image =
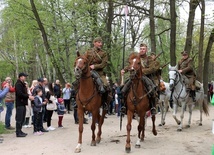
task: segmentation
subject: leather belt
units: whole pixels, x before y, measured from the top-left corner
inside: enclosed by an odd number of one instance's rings
[[[14,100],[5,100],[5,102],[14,102]]]

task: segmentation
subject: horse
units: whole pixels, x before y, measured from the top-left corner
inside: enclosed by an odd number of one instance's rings
[[[160,108],[161,116],[161,123],[158,125],[161,126],[165,125],[165,120],[167,112],[169,109],[169,101],[171,92],[169,88],[169,83],[163,81],[164,85],[165,85],[166,89],[165,91],[160,91],[159,100],[158,99],[158,104]]]
[[[98,90],[95,84],[91,75],[90,68],[88,60],[85,56],[79,56],[75,61],[75,65],[74,72],[75,76],[79,81],[79,87],[78,91],[76,95],[76,102],[78,107],[77,111],[79,120],[79,132],[78,145],[76,146],[75,153],[77,153],[81,152],[82,140],[83,127],[84,115],[85,112],[91,112],[92,114],[92,125],[91,123],[92,137],[91,146],[96,146],[96,143],[100,143],[102,130],[101,129],[104,121],[104,117],[106,113],[106,109],[105,111],[104,109],[101,116],[99,110],[102,105],[101,96],[98,92]],[[97,138],[95,135],[95,130],[96,126],[95,125],[97,121],[98,123],[98,127]]]
[[[137,113],[140,119],[138,127],[138,139],[135,145],[136,149],[140,147],[140,142],[144,140],[145,134],[144,136],[145,126],[145,116],[147,111],[150,110],[149,106],[149,102],[148,95],[145,90],[144,88],[144,84],[141,79],[143,74],[142,69],[141,61],[140,57],[138,53],[131,53],[128,60],[129,61],[129,65],[130,79],[132,83],[126,98],[127,110],[127,126],[126,124],[127,132],[127,137],[126,141],[125,150],[128,154],[131,150],[130,137],[131,127],[131,125],[134,113]],[[153,126],[152,131],[154,135],[158,135],[155,126],[155,115],[153,115],[152,118]]]
[[[192,99],[193,98],[189,96],[189,92],[187,90],[186,86],[184,82],[184,79],[180,73],[177,68],[177,66],[170,66],[169,64],[169,81],[171,93],[171,98],[173,101],[173,117],[178,125],[179,125],[177,131],[182,131],[183,127],[183,122],[184,114],[186,107],[187,106],[188,106],[189,112],[189,116],[188,123],[187,127],[189,128],[191,124],[191,121],[192,111],[195,105],[195,104]],[[200,90],[196,91],[196,102],[198,103],[200,112],[200,117],[199,126],[203,125],[202,124],[202,114],[204,111],[205,115],[209,115],[208,109],[208,105],[206,103],[204,96],[204,90],[202,85],[200,88]],[[182,120],[178,120],[176,116],[177,110],[179,103],[181,104],[181,112],[180,119]]]

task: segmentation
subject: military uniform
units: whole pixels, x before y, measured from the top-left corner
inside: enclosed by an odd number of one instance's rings
[[[178,66],[178,70],[182,70],[182,73],[181,74],[185,75],[189,80],[189,84],[188,88],[192,90],[195,90],[195,83],[196,75],[193,69],[192,64],[192,59],[190,58],[186,58],[188,59],[181,59],[181,61],[179,61]]]
[[[103,50],[95,48],[94,46],[93,48],[88,50],[84,55],[86,56],[89,61],[89,65],[94,65],[94,70],[98,73],[102,80],[105,86],[109,85],[108,84],[106,79],[106,75],[105,77],[103,69],[107,66],[107,62],[108,60],[106,52],[103,51]]]
[[[160,64],[158,61],[153,60],[151,56],[144,56],[146,57],[142,57],[141,60],[142,65],[143,69],[142,70],[144,74],[145,75],[151,79],[152,80],[153,80],[156,86],[159,86],[160,80],[159,74]]]
[[[190,90],[190,95],[191,95],[194,102],[196,102],[195,95],[196,97],[195,90],[195,85],[196,75],[193,69],[192,64],[192,59],[188,57],[188,55],[189,54],[185,51],[184,50],[181,54],[184,56],[187,56],[187,57],[182,58],[178,63],[178,70],[182,70],[181,74],[185,75],[188,78],[189,82],[187,86],[187,90]]]

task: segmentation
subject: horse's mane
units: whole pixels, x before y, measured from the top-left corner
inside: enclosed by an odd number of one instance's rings
[[[81,58],[82,59],[86,60],[87,63],[88,61],[88,60],[86,56],[84,55],[80,55],[75,59],[74,66],[75,68],[76,62],[77,60]]]
[[[135,52],[132,52],[129,56],[129,60],[136,58],[140,58],[140,57],[139,53]]]

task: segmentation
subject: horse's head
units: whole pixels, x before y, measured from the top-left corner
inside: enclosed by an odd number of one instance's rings
[[[172,88],[173,90],[174,88],[175,87],[178,80],[179,74],[180,74],[177,69],[177,66],[173,66],[169,65],[169,87],[172,92]]]
[[[87,74],[89,70],[88,59],[84,56],[80,56],[76,58],[74,68],[74,72],[76,79],[79,79],[83,76]]]
[[[135,52],[131,53],[128,60],[129,64],[130,78],[133,79],[136,77],[141,78],[142,76],[142,68],[141,61],[140,57],[138,53],[133,53]]]

